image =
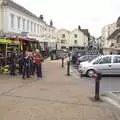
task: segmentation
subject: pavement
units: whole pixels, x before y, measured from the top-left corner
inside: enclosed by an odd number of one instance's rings
[[[41,80],[37,80],[35,76],[29,79],[23,80],[22,81],[21,76],[12,77],[8,75],[0,75],[0,120],[117,120],[117,118],[115,112],[111,107],[110,105],[105,102],[95,102],[90,99],[90,98],[94,96],[94,92],[92,90],[90,85],[85,83],[82,79],[78,80],[78,79],[72,76],[67,76],[66,73],[66,68],[61,68],[61,61],[58,60],[56,61],[45,60],[43,64],[43,79]]]

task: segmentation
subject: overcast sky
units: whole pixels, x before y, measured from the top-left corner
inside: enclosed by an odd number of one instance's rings
[[[104,25],[109,24],[115,22],[119,16],[120,10],[120,0],[13,0],[17,3],[18,3],[26,8],[38,16],[41,14],[43,14],[46,22],[49,23],[49,20],[52,19],[54,23],[54,26],[58,28],[64,28],[70,30],[74,29],[75,27],[76,29],[79,24],[81,27],[82,28],[88,28],[91,34],[95,36],[95,37],[99,37],[101,34],[101,29]]]

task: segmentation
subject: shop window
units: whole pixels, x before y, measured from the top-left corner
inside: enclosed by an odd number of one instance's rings
[[[61,49],[66,49],[66,46],[61,46]]]

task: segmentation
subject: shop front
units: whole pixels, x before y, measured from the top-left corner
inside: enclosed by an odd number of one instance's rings
[[[0,57],[7,57],[9,53],[13,52],[14,51],[19,51],[20,50],[19,45],[20,47],[20,42],[18,41],[7,39],[0,39]]]
[[[0,73],[4,72],[8,72],[9,70],[9,64],[8,66],[9,63],[8,58],[9,54],[13,52],[14,50],[14,52],[18,52],[20,49],[19,48],[20,44],[19,41],[18,41],[7,39],[2,38],[1,40],[0,38]]]
[[[9,70],[9,55],[14,52],[17,56],[22,52],[25,51],[31,52],[36,50],[34,49],[39,49],[40,47],[39,42],[34,39],[25,38],[19,37],[10,37],[8,38],[4,38],[0,39],[0,72],[8,72]]]

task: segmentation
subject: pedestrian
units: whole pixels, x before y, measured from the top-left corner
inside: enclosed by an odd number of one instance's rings
[[[23,64],[23,53],[21,52],[18,57],[19,70],[19,74],[21,75],[22,74]]]
[[[36,51],[34,55],[35,66],[36,70],[37,77],[39,80],[42,79],[42,66],[43,58],[40,54],[38,49],[36,49]]]
[[[29,56],[30,64],[30,75],[34,75],[35,70],[34,69],[33,56],[31,55]]]
[[[9,65],[10,71],[10,75],[15,76],[16,75],[15,70],[16,72],[16,56],[14,52],[12,52],[9,59]]]
[[[33,62],[32,70],[33,76],[35,74],[36,70],[36,66],[34,56],[35,56],[35,52],[32,52],[32,64]]]
[[[22,62],[23,60],[23,65],[22,74],[22,78],[24,79],[27,78],[25,77],[30,78],[30,71],[29,73],[30,67],[30,61],[29,57],[25,51],[23,54]]]

